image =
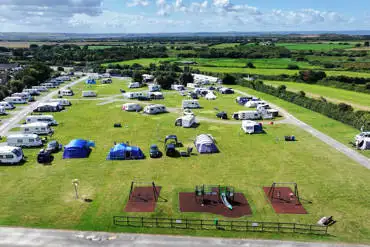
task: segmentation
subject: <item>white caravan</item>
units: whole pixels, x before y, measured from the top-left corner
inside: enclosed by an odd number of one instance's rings
[[[161,91],[161,89],[160,85],[156,84],[151,84],[148,86],[149,92],[157,92]]]
[[[0,115],[7,115],[7,113],[5,107],[1,107],[0,105]]]
[[[10,146],[0,146],[0,164],[16,164],[22,161],[24,158],[23,152],[21,148],[20,147]]]
[[[126,92],[128,93],[124,93],[124,97],[128,98],[129,99],[137,99],[138,97],[145,96],[143,92]]]
[[[135,103],[125,103],[127,104],[123,104],[122,109],[122,110],[127,111],[141,111],[142,109],[142,108],[139,104]]]
[[[365,138],[370,138],[370,131],[365,131],[367,132],[362,132],[359,134],[355,136],[355,143],[364,139]]]
[[[74,94],[74,92],[70,89],[63,89],[65,90],[61,90],[60,93],[61,96],[73,96]]]
[[[237,112],[234,112],[233,116],[232,117],[237,120],[254,120],[261,119],[261,116],[259,112],[257,111],[241,111]]]
[[[28,93],[31,95],[35,96],[40,95],[40,91],[39,90],[30,88],[31,89],[23,89],[22,93],[23,92]]]
[[[96,97],[97,95],[98,94],[94,91],[83,91],[82,93],[82,97]]]
[[[197,124],[197,121],[194,115],[192,115],[188,114],[190,115],[185,115],[176,119],[175,124],[175,126],[181,126],[185,128],[190,128]]]
[[[184,91],[185,89],[186,88],[182,85],[177,85],[173,84],[172,86],[171,84],[171,89],[173,90],[180,91]]]
[[[155,114],[162,113],[166,112],[166,107],[164,105],[158,104],[154,104],[156,105],[149,105],[144,107],[144,113],[149,114]]]
[[[54,118],[52,115],[30,115],[26,117],[26,124],[28,124],[38,122],[46,123],[51,126],[55,126],[59,124],[58,123]]]
[[[42,83],[39,85],[45,87],[49,89],[50,88],[55,88],[56,87],[54,83]]]
[[[15,97],[20,97],[26,101],[28,101],[32,99],[32,97],[30,93],[22,92],[20,93],[14,93],[10,96]]]
[[[129,88],[140,88],[141,86],[142,85],[138,82],[131,82],[128,87]]]
[[[39,90],[37,91],[43,92],[47,92],[48,90],[48,88],[44,86],[32,86],[32,89]]]
[[[20,97],[7,97],[3,100],[5,101],[13,104],[26,104],[27,102],[27,101]]]
[[[183,100],[182,103],[182,108],[185,109],[192,109],[201,108],[200,104],[199,104],[198,100]]]
[[[55,131],[54,130],[50,128],[48,123],[40,122],[35,122],[26,124],[20,126],[22,133],[27,134],[31,134],[46,135],[51,134]]]
[[[9,146],[26,147],[39,147],[43,145],[43,143],[39,136],[35,134],[15,134],[13,135],[9,135],[7,138],[7,143]]]
[[[16,108],[12,103],[4,101],[0,102],[0,107],[2,107],[6,109],[7,110],[15,109]]]
[[[52,99],[48,101],[51,102],[56,102],[63,106],[71,106],[72,104],[69,100],[62,98],[58,98],[60,99]]]

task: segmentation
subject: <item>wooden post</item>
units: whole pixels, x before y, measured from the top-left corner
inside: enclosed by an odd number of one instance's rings
[[[311,234],[312,231],[312,226],[311,224],[309,230]]]
[[[142,225],[141,223],[142,227],[144,226],[143,217],[141,217],[141,221]]]
[[[233,221],[231,221],[230,228],[232,232],[233,230]]]
[[[185,221],[186,229],[188,229],[188,221],[186,217]]]
[[[296,225],[296,223],[293,223],[293,233],[295,233]]]
[[[156,218],[156,227],[158,227],[158,218],[156,216],[155,220]]]
[[[127,225],[128,227],[129,224],[129,216],[126,217]]]
[[[280,223],[278,223],[278,232],[280,232]]]

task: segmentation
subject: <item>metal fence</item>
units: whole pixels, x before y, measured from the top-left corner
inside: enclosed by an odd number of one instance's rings
[[[203,230],[220,230],[225,231],[248,232],[260,232],[283,233],[315,234],[316,235],[326,235],[328,227],[324,226],[305,224],[294,223],[272,222],[246,221],[213,220],[197,219],[185,219],[163,218],[143,217],[121,216],[113,216],[114,225],[119,226],[139,227],[148,228],[165,228],[180,229]]]

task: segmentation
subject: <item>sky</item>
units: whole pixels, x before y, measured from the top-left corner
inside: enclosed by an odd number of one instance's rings
[[[354,2],[346,0],[312,0],[308,1],[292,0],[160,0],[0,0],[0,32],[53,32],[58,33],[62,32],[71,33],[143,33],[198,32],[219,32],[236,31],[240,32],[299,31],[331,31],[370,30],[370,0],[355,0]]]

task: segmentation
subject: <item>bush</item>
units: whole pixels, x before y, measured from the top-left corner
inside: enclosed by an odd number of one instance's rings
[[[299,66],[295,64],[289,64],[287,67],[287,69],[294,70],[298,70],[299,68]]]
[[[225,74],[222,80],[222,83],[228,85],[235,85],[236,83],[236,78],[233,76],[229,74]]]

